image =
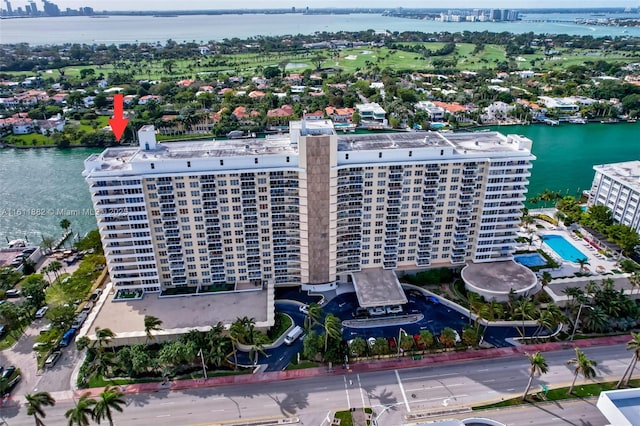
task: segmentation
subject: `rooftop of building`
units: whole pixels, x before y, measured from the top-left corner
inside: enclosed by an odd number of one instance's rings
[[[356,291],[356,295],[360,306],[365,308],[382,306],[406,304],[407,298],[394,271],[377,268],[368,268],[351,274],[353,278],[353,283]]]
[[[89,335],[97,327],[110,329],[121,338],[144,338],[144,317],[148,315],[154,316],[162,320],[162,334],[175,334],[186,333],[191,329],[214,325],[220,322],[228,326],[238,318],[246,316],[255,319],[257,327],[267,327],[271,309],[268,305],[268,290],[248,291],[230,293],[215,293],[198,296],[165,298],[160,298],[158,294],[152,293],[147,293],[142,300],[123,301],[113,302],[113,295],[110,291],[102,307],[90,326]]]
[[[169,160],[240,157],[246,156],[281,155],[297,155],[300,136],[336,135],[332,120],[291,121],[289,134],[269,135],[265,138],[250,137],[238,139],[185,141],[158,143],[155,149],[146,150],[136,146],[109,148],[99,154],[94,154],[88,158],[87,162],[94,162],[93,167],[101,171],[118,170],[127,170],[131,163]],[[400,149],[443,148],[453,147],[460,153],[484,153],[530,151],[531,140],[515,135],[506,136],[496,132],[451,133],[427,132],[397,132],[393,133],[350,134],[338,135],[338,151],[374,151]],[[144,126],[139,133],[153,132],[153,126]]]
[[[537,277],[530,269],[513,261],[498,261],[500,262],[477,263],[469,263],[462,271],[462,277],[466,284],[471,286],[484,294],[491,294],[496,296],[508,294],[513,290],[517,293],[531,288],[537,283]]]
[[[630,187],[640,189],[640,160],[639,160],[599,165],[594,166],[594,169],[598,172],[602,173]]]
[[[400,132],[395,133],[353,134],[338,136],[338,151],[357,151],[391,149],[410,149],[443,147],[452,147],[462,153],[475,152],[484,152],[489,153],[493,152],[516,151],[523,149],[520,144],[521,140],[528,141],[528,139],[513,135],[505,136],[497,132],[442,133],[438,132]]]

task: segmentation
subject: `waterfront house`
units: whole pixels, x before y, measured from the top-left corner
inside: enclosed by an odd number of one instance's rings
[[[375,121],[382,122],[386,121],[386,112],[378,103],[372,102],[373,103],[356,104],[355,108],[359,113],[363,120],[370,120]]]

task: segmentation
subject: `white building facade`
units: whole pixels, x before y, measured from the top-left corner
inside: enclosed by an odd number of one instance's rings
[[[640,160],[594,166],[595,174],[589,196],[588,205],[603,205],[611,209],[615,222],[631,227],[640,233]]]
[[[240,290],[246,288],[297,285],[329,285],[348,281],[350,273],[372,268],[408,271],[478,262],[511,260],[533,157],[529,138],[490,132],[443,134],[434,132],[355,135],[337,135],[328,119],[290,123],[291,134],[258,139],[156,143],[153,126],[144,126],[139,132],[139,147],[110,148],[86,159],[84,175],[90,189],[111,278],[116,288],[161,291],[175,288]]]

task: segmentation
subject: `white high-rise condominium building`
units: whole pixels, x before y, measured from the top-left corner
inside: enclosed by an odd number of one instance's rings
[[[611,209],[613,218],[616,222],[631,227],[640,233],[640,160],[594,166],[595,174],[589,196],[588,205],[603,205]]]
[[[531,168],[531,141],[525,137],[488,132],[447,134],[431,132],[354,135],[337,135],[330,120],[291,122],[290,134],[257,139],[156,143],[153,126],[144,126],[139,132],[139,146],[112,148],[86,159],[84,175],[89,185],[112,282],[116,288],[158,291],[181,287],[203,290],[236,290],[291,285],[322,285],[349,281],[351,273],[379,270],[417,270],[437,266],[461,265],[468,262],[488,262],[511,259]]]

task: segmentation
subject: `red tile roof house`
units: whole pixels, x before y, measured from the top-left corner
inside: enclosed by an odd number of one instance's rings
[[[304,119],[307,120],[320,120],[324,119],[324,115],[323,111],[319,110],[318,110],[314,112],[305,112],[304,115]]]
[[[325,113],[335,122],[351,122],[354,110],[353,108],[338,108],[331,106],[325,107]]]
[[[282,107],[270,110],[267,113],[267,121],[273,124],[276,123],[281,123],[288,124],[293,115],[293,107],[290,105],[283,105]]]

